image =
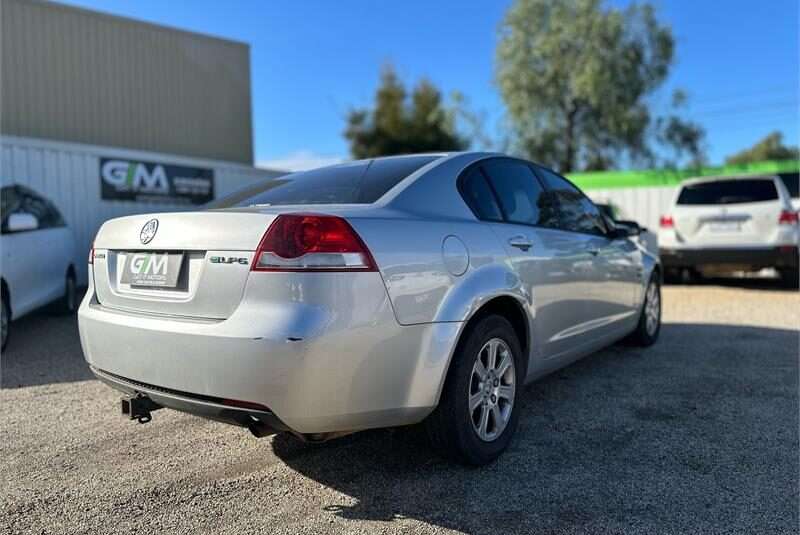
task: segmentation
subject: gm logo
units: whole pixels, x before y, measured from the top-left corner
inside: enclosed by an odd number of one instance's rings
[[[159,255],[157,254],[134,254],[131,260],[130,269],[131,273],[142,275],[167,275],[168,254]]]
[[[102,179],[118,191],[128,191],[149,194],[169,195],[169,184],[164,166],[156,163],[149,172],[144,163],[131,162],[122,160],[108,160],[103,163],[101,170]]]

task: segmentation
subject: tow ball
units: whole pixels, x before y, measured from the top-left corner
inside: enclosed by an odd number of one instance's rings
[[[151,412],[162,408],[162,406],[157,404],[153,400],[146,396],[138,393],[136,396],[121,398],[121,409],[123,416],[127,416],[131,420],[136,420],[141,424],[150,422],[152,418]]]

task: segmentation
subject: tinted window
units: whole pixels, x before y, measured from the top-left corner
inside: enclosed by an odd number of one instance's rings
[[[209,204],[208,208],[223,208],[239,206],[266,205],[325,204],[364,204],[373,203],[399,182],[423,166],[439,158],[438,155],[388,158],[354,162],[303,172],[294,173],[265,181]]]
[[[570,231],[594,234],[606,234],[606,229],[602,215],[597,207],[576,187],[562,177],[546,169],[537,167],[537,171],[540,175],[548,188],[557,199],[559,211],[559,227]]]
[[[779,174],[779,176],[789,192],[790,196],[795,199],[800,198],[800,174],[795,172],[796,173],[783,173]]]
[[[486,220],[501,221],[502,216],[490,187],[483,173],[479,167],[475,166],[465,175],[461,184],[461,190],[465,200],[478,218]]]
[[[487,174],[497,194],[505,218],[508,222],[546,226],[554,226],[557,213],[551,196],[547,195],[536,177],[528,165],[519,161],[503,159],[494,159],[483,164],[483,169]]]
[[[38,221],[40,229],[50,228],[64,226],[64,222],[59,212],[53,204],[28,188],[17,186],[17,191],[19,198],[19,206],[16,211],[28,213],[36,217]]]
[[[778,194],[773,179],[733,179],[701,183],[684,186],[679,195],[677,205],[713,205],[747,203],[777,200]]]
[[[0,189],[0,213],[2,216],[2,233],[7,233],[7,225],[8,215],[17,211],[19,208],[20,201],[14,186],[5,186]]]

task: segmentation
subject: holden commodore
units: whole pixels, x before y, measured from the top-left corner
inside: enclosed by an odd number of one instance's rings
[[[634,240],[635,227],[615,227],[577,187],[555,172],[530,162],[493,153],[448,153],[376,158],[291,174],[251,186],[209,205],[205,211],[131,216],[108,221],[98,231],[89,260],[90,287],[79,309],[80,336],[86,359],[96,377],[123,393],[122,412],[130,418],[147,423],[153,411],[165,407],[248,428],[257,437],[285,431],[307,441],[321,441],[359,430],[424,423],[434,447],[448,456],[471,465],[489,463],[507,447],[517,426],[522,388],[527,383],[625,337],[647,347],[655,342],[660,332],[660,263]]]

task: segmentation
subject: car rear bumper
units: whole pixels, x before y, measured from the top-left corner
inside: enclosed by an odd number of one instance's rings
[[[660,257],[665,268],[680,267],[727,266],[734,268],[761,269],[766,267],[783,268],[798,268],[798,248],[794,246],[780,246],[778,247],[754,248],[660,248]]]
[[[401,326],[396,321],[378,273],[341,274],[340,280],[323,285],[298,283],[297,274],[292,274],[295,293],[303,285],[302,299],[264,302],[257,296],[270,294],[257,286],[264,282],[249,283],[241,304],[229,318],[219,321],[157,316],[112,309],[98,303],[91,285],[79,311],[79,327],[85,358],[98,378],[127,394],[143,393],[160,405],[243,426],[253,412],[234,405],[263,406],[261,417],[282,429],[304,434],[331,433],[418,423],[435,407],[448,363],[460,329],[461,323],[441,323]],[[268,280],[272,289],[282,286],[277,274]]]

